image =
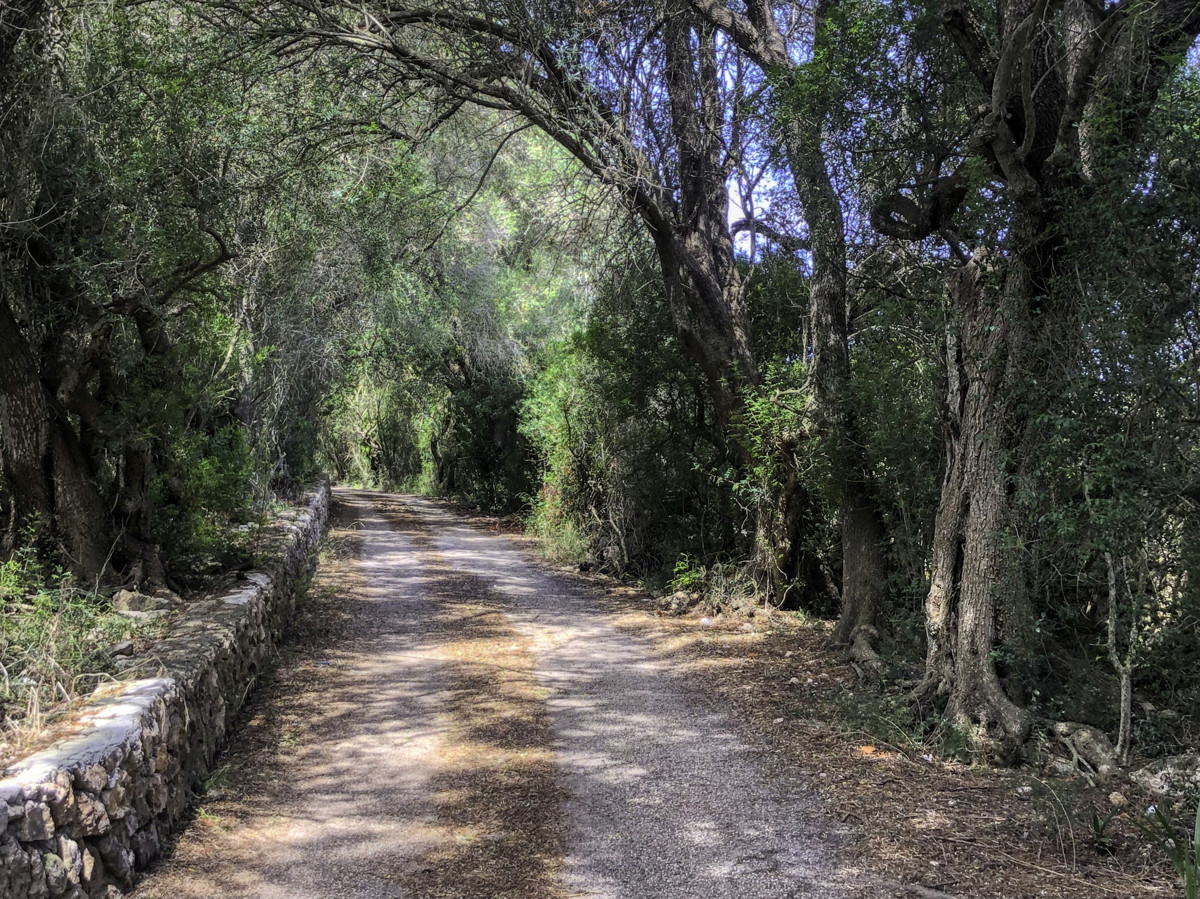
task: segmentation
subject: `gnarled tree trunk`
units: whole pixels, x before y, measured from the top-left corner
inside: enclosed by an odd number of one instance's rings
[[[989,183],[1002,185],[1005,220],[997,245],[966,254],[952,221],[967,191],[966,166],[885,199],[871,212],[872,223],[881,233],[909,241],[941,235],[963,263],[947,280],[951,325],[947,340],[948,389],[944,479],[933,539],[931,582],[926,603],[927,671],[913,698],[930,705],[944,699],[949,719],[983,743],[1016,754],[1031,730],[1031,715],[1004,693],[994,657],[1000,621],[1009,640],[1021,633],[1028,610],[1022,523],[1015,493],[1038,448],[1028,389],[1049,392],[1071,364],[1079,298],[1074,289],[1055,284],[1068,262],[1059,227],[1071,214],[1074,201],[1095,177],[1117,178],[1130,190],[1141,175],[1136,166],[1098,174],[1094,163],[1101,148],[1112,158],[1129,158],[1161,86],[1200,31],[1200,8],[1188,0],[1169,0],[1149,6],[1118,4],[1101,9],[1076,3],[1056,5],[1039,0],[996,0],[997,42],[966,0],[945,0],[943,23],[980,90],[973,131],[963,151],[987,169]],[[1089,121],[1093,111],[1106,121]]]
[[[4,549],[12,552],[26,527],[34,527],[41,535],[57,538],[72,569],[82,578],[91,579],[104,575],[113,537],[108,532],[106,511],[95,485],[94,473],[63,407],[40,379],[38,368],[6,300],[0,297],[0,465],[13,507]]]
[[[928,643],[925,679],[916,695],[921,701],[946,705],[947,716],[961,729],[1013,755],[1028,736],[1032,718],[1013,703],[1002,688],[993,658],[998,610],[1017,567],[1012,536],[1010,434],[1021,431],[1020,413],[1013,408],[1011,375],[1012,351],[1026,320],[1019,305],[1022,298],[1009,291],[998,294],[993,290],[996,273],[978,259],[951,274],[948,285],[952,324],[947,339],[948,392],[947,397],[946,469],[935,527],[930,591],[926,601]]]

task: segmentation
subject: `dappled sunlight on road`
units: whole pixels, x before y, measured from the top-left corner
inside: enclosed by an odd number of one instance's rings
[[[347,622],[345,635],[306,650],[293,677],[262,708],[272,745],[247,756],[262,781],[244,800],[231,800],[229,822],[197,821],[138,894],[141,899],[375,897],[674,899],[848,897],[857,875],[836,866],[826,845],[832,831],[814,817],[802,782],[767,778],[727,716],[689,687],[689,672],[665,662],[649,640],[619,626],[590,589],[526,561],[506,538],[479,533],[427,499],[338,490],[342,514],[352,510],[360,560],[323,576]]]
[[[839,878],[819,846],[828,833],[813,823],[812,812],[795,784],[771,785],[725,715],[709,707],[663,662],[649,641],[617,627],[589,589],[531,566],[505,539],[454,525],[454,518],[426,500],[405,499],[427,519],[447,525],[436,529],[434,541],[442,558],[488,583],[490,594],[512,598],[504,610],[536,652],[538,680],[549,690],[545,703],[554,721],[558,761],[567,778],[569,832],[565,881],[572,894],[621,899],[636,897],[766,897],[842,895],[834,884]]]

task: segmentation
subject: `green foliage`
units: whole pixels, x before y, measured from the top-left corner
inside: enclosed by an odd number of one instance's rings
[[[211,434],[190,432],[173,442],[172,476],[159,481],[156,492],[160,511],[160,542],[167,557],[190,568],[204,557],[225,556],[237,546],[231,529],[251,520],[255,516],[254,495],[249,488],[257,469],[243,427],[230,423]]]
[[[131,621],[114,613],[106,598],[93,592],[73,588],[70,572],[44,562],[29,539],[20,551],[0,564],[0,733],[5,741],[19,745],[24,738],[39,731],[48,715],[65,702],[86,694],[115,671],[110,647],[131,631]]]
[[[875,483],[889,539],[888,554],[892,594],[900,600],[892,617],[897,629],[915,642],[919,637],[926,588],[926,568],[939,494],[941,465],[942,369],[940,346],[943,321],[921,298],[871,297],[874,306],[860,318],[852,362],[850,406],[866,448],[867,461]]]
[[[1108,835],[1108,828],[1111,823],[1121,812],[1121,806],[1113,806],[1106,815],[1102,817],[1094,812],[1091,819],[1093,845],[1100,851],[1109,854],[1115,851],[1114,843]]]
[[[903,600],[890,621],[909,646],[920,640],[928,551],[938,496],[941,403],[939,333],[944,324],[923,300],[864,290],[862,300],[865,309],[857,320],[849,390],[844,406],[864,444],[865,463],[887,527],[892,593]],[[830,450],[814,417],[808,360],[796,348],[795,332],[805,333],[806,317],[796,313],[794,296],[808,289],[802,270],[793,262],[772,259],[751,284],[749,295],[767,345],[776,351],[768,358],[760,387],[747,397],[737,432],[751,450],[752,465],[732,488],[746,509],[763,502],[777,517],[777,528],[797,531],[799,546],[792,551],[816,560],[833,572],[841,566],[838,539],[839,493],[830,468]],[[799,578],[785,589],[788,604],[798,603],[819,614],[833,614],[827,590],[814,588]],[[777,498],[797,494],[806,498],[799,524]],[[867,283],[875,276],[871,266],[865,266],[861,276]],[[939,289],[928,273],[930,291]]]
[[[532,468],[528,463],[528,448],[518,429],[518,407],[524,396],[523,380],[507,373],[479,379],[451,391],[443,408],[440,429],[431,440],[436,482],[440,488],[485,509],[502,512],[519,510],[534,487]]]
[[[113,613],[104,597],[67,586],[46,587],[46,572],[30,567],[14,572],[9,561],[0,577],[7,593],[0,614],[0,709],[7,738],[17,740],[42,726],[45,715],[62,701],[84,696],[116,671],[110,651],[119,640],[129,635],[132,625],[128,619]]]
[[[546,348],[543,371],[533,381],[523,406],[520,427],[534,448],[540,466],[542,486],[533,501],[533,520],[543,533],[562,534],[569,543],[586,542],[587,553],[607,571],[645,576],[668,570],[683,553],[708,560],[733,549],[741,538],[736,529],[741,523],[728,480],[718,476],[728,468],[722,449],[714,445],[707,402],[699,373],[683,357],[671,336],[665,303],[646,273],[646,262],[622,272],[610,272],[584,326],[573,335]]]
[[[342,46],[292,45],[281,60],[265,35],[213,25],[238,7],[154,2],[57,8],[6,60],[0,182],[0,302],[18,325],[31,379],[57,406],[25,430],[53,423],[85,477],[46,479],[57,487],[84,482],[96,489],[94,533],[111,534],[111,582],[183,577],[243,548],[238,528],[325,467],[344,482],[443,493],[501,513],[519,511],[562,555],[726,600],[751,590],[745,575],[765,543],[779,545],[783,600],[819,614],[836,613],[844,437],[813,414],[808,252],[731,259],[745,283],[752,334],[738,334],[760,363],[730,422],[713,408],[714,385],[692,351],[723,304],[679,302],[700,280],[686,266],[663,272],[647,234],[554,141],[494,108],[446,108],[446,96]],[[1010,267],[1013,199],[1002,166],[978,151],[979,86],[946,34],[937,5],[848,0],[827,6],[815,34],[795,31],[799,66],[761,74],[721,40],[725,137],[745,209],[811,240],[787,186],[778,129],[798,123],[818,139],[847,222],[851,369],[842,414],[859,472],[883,518],[892,604],[880,610],[885,640],[918,659],[935,518],[957,410],[943,410],[959,310],[946,309],[946,275],[973,260],[1023,297],[1013,308],[1044,345],[1007,347],[1003,426],[979,437],[1005,446],[1003,548],[1014,561],[999,580],[1002,640],[989,659],[1042,713],[1105,687],[1108,558],[1118,561],[1120,606],[1111,620],[1135,661],[1138,695],[1199,707],[1200,531],[1196,289],[1200,252],[1200,81],[1194,65],[1178,67],[1153,110],[1089,103],[1086,150],[1058,193],[1044,198],[1046,269],[1033,289]],[[71,672],[102,665],[57,630],[107,628],[87,595],[71,593],[58,566],[68,560],[51,488],[34,508],[19,508],[15,479],[0,478],[0,518],[5,525],[0,601],[18,608],[3,660],[32,659],[37,639]],[[649,204],[689,206],[671,158],[683,144],[657,85],[629,82],[621,102],[646,107],[611,160],[646,157]],[[971,185],[964,202],[923,241],[888,242],[872,232],[872,207],[884,195],[912,213],[953,170]],[[941,721],[882,707],[864,725],[905,744],[966,755],[970,740]],[[639,26],[596,12],[588,34],[619,26],[623,48]],[[1164,752],[1172,740],[1142,721],[1140,739]],[[686,244],[683,219],[650,236]],[[1141,141],[1123,140],[1131,115],[1147,119]],[[659,53],[656,33],[637,52]],[[336,25],[339,4],[320,7]]]
[[[34,227],[0,240],[5,303],[11,305],[42,383],[61,397],[70,415],[57,419],[85,457],[79,463],[99,494],[93,508],[110,510],[88,530],[116,535],[106,549],[112,576],[162,577],[161,561],[183,568],[228,538],[229,528],[269,501],[269,489],[312,475],[314,443],[308,407],[328,383],[327,370],[310,362],[331,344],[323,298],[311,290],[317,251],[332,231],[329,203],[304,203],[304,192],[353,178],[337,163],[301,167],[278,156],[293,125],[263,113],[287,95],[291,107],[322,104],[320,92],[290,93],[267,57],[244,46],[231,53],[230,39],[179,5],[150,3],[63,11],[61,21],[35,44],[47,59],[28,60],[29,72],[44,75],[21,87],[39,93],[20,109],[55,108],[54,116],[36,116],[4,134],[6,158],[14,161],[0,192]],[[302,234],[290,214],[295,203],[307,211]],[[62,558],[61,547],[44,541],[45,558]],[[6,519],[20,523],[30,510],[6,510]]]
[[[35,526],[27,532],[22,545],[11,557],[0,564],[0,604],[20,602],[27,597],[35,595],[48,586],[56,588],[66,586],[70,574],[58,566],[50,566],[41,558],[34,544]]]
[[[671,583],[671,590],[688,592],[702,590],[707,572],[704,566],[698,564],[686,554],[682,554],[675,562]]]
[[[1196,451],[1194,376],[1183,361],[1194,349],[1195,309],[1178,291],[1181,271],[1196,271],[1200,208],[1195,191],[1199,138],[1191,124],[1200,105],[1195,73],[1186,71],[1169,86],[1148,125],[1146,144],[1097,155],[1088,188],[1070,199],[1077,214],[1063,225],[1059,237],[1074,264],[1054,282],[1052,302],[1078,309],[1077,318],[1061,327],[1060,367],[1051,390],[1028,378],[1019,388],[1035,423],[1027,440],[1018,498],[1032,530],[1023,536],[1034,554],[1026,573],[1042,628],[1034,645],[1013,648],[1034,661],[1031,673],[1074,701],[1084,696],[1097,679],[1073,677],[1074,685],[1057,683],[1049,674],[1062,663],[1038,656],[1068,653],[1107,670],[1108,556],[1114,561],[1117,584],[1116,632],[1121,652],[1132,651],[1138,692],[1185,707],[1196,707],[1196,684],[1184,674],[1200,662],[1200,642],[1190,624],[1199,613],[1189,534],[1195,529],[1196,497],[1185,485],[1194,482]],[[1147,749],[1161,751],[1172,742],[1139,726]],[[1115,110],[1095,127],[1119,127],[1120,113]],[[1099,217],[1111,224],[1103,230],[1090,226]],[[1096,722],[1112,727],[1111,711]]]
[[[1179,831],[1174,823],[1160,805],[1150,806],[1145,816],[1130,815],[1129,822],[1152,842],[1154,846],[1167,856],[1179,877],[1184,890],[1185,899],[1198,899],[1200,895],[1200,806],[1197,807],[1194,826],[1190,833]]]

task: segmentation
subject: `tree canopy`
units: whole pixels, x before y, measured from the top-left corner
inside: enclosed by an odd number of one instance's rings
[[[1199,7],[1191,0],[813,0],[637,0],[423,3],[18,0],[0,5],[0,514],[6,572],[64,570],[102,596],[131,583],[197,589],[244,522],[321,470],[344,482],[440,493],[523,519],[565,557],[715,603],[759,602],[836,620],[831,638],[867,675],[907,683],[916,727],[940,720],[989,757],[1015,762],[1035,752],[1040,724],[1069,718],[1110,729],[1122,756],[1154,730],[1150,706],[1198,703],[1196,615],[1200,613],[1200,136]]]

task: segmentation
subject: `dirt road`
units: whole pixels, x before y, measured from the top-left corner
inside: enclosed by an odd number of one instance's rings
[[[195,820],[135,894],[140,899],[374,897],[673,899],[840,897],[864,893],[876,897],[931,896],[933,892],[884,885],[838,863],[832,826],[816,814],[804,781],[764,774],[759,749],[740,738],[731,719],[663,661],[650,641],[617,627],[596,591],[528,561],[506,537],[480,532],[427,500],[339,490],[335,535],[354,552],[322,564],[312,605],[274,683],[261,690]]]

